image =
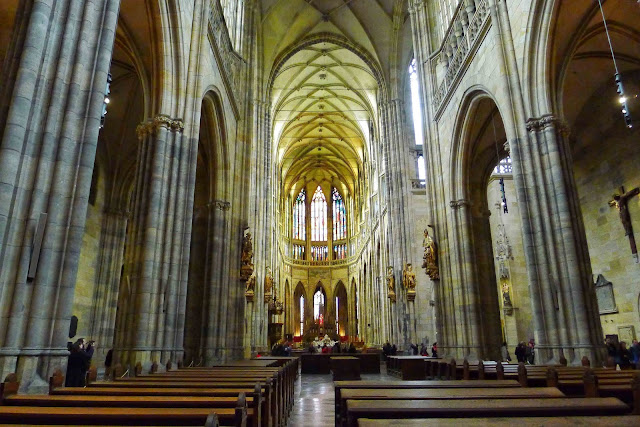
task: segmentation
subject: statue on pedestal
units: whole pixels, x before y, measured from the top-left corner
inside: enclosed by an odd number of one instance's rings
[[[253,272],[253,261],[252,263],[253,255],[252,242],[251,233],[247,232],[243,239],[241,259],[241,265],[240,276],[241,280],[245,281],[249,279]]]
[[[387,275],[386,277],[387,281],[388,293],[388,297],[392,302],[396,302],[395,283],[394,273],[393,270],[393,266],[388,266],[387,269]]]
[[[264,299],[265,303],[269,303],[271,300],[274,281],[271,270],[270,268],[267,268],[267,272],[265,277],[264,286]]]
[[[247,279],[246,283],[245,296],[247,301],[249,302],[253,301],[254,296],[255,292],[256,277],[255,274],[251,274],[251,276]]]
[[[407,292],[407,297],[408,301],[414,301],[416,293],[415,289],[416,287],[416,281],[415,274],[412,268],[412,264],[408,262],[403,270],[403,284]]]
[[[439,270],[437,257],[438,253],[436,244],[429,234],[428,229],[425,229],[423,242],[424,250],[423,263],[422,268],[426,268],[426,273],[430,278],[432,280],[439,280]]]

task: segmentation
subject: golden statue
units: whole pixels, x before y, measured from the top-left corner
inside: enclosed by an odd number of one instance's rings
[[[423,242],[424,250],[423,263],[422,268],[426,268],[426,274],[433,280],[439,279],[439,273],[438,262],[437,258],[438,254],[437,246],[436,244],[429,234],[428,229],[425,229]]]
[[[252,261],[253,257],[252,241],[250,232],[248,232],[243,238],[241,258],[241,265],[240,276],[241,280],[248,280],[253,273],[253,265]]]
[[[387,270],[387,274],[386,278],[387,278],[388,293],[388,297],[392,302],[396,302],[395,285],[395,280],[394,276],[393,267],[388,265]]]
[[[403,271],[403,284],[407,292],[407,297],[409,301],[413,301],[415,298],[416,278],[412,268],[412,263],[407,263]]]
[[[274,281],[271,270],[268,266],[267,268],[267,272],[265,277],[264,286],[264,295],[265,303],[269,303],[272,295],[273,285],[274,285]]]
[[[255,274],[251,274],[251,276],[247,279],[246,283],[245,296],[248,302],[249,301],[253,301],[253,299],[255,292],[256,277]]]

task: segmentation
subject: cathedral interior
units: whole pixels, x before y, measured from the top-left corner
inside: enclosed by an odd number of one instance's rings
[[[499,360],[503,342],[511,351],[519,342],[535,342],[536,363],[579,365],[584,355],[599,365],[606,359],[605,338],[631,344],[640,332],[640,266],[634,237],[640,232],[640,145],[640,1],[628,0],[576,1],[544,0],[2,0],[0,12],[0,378],[16,372],[25,391],[45,388],[53,371],[67,365],[68,343],[82,336],[97,341],[94,363],[102,367],[109,350],[122,365],[179,363],[211,366],[268,353],[278,341],[300,350],[322,337],[363,348],[380,349],[387,341],[405,350],[411,344],[437,345],[443,358]]]

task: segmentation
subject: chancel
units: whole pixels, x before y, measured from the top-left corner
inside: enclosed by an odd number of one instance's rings
[[[216,397],[218,422],[261,425],[376,424],[363,418],[429,418],[444,405],[443,418],[467,413],[477,417],[579,415],[640,413],[630,394],[640,356],[640,286],[635,231],[640,229],[640,49],[640,3],[633,0],[91,0],[1,0],[0,11],[0,374],[16,405],[41,409],[23,420],[14,407],[15,422],[48,424],[55,403],[80,411],[101,404],[94,396],[105,392],[105,406],[122,407],[111,419],[106,409],[89,422],[116,426],[132,407],[153,423],[172,423],[169,408],[180,404],[189,425],[216,424],[202,411],[188,418],[202,396]],[[549,386],[563,394],[615,399],[575,405],[557,400],[553,409],[541,410],[543,398],[563,399],[554,391],[541,391],[533,404],[516,391],[511,405],[473,403],[509,393],[484,390],[496,386]],[[451,387],[446,402],[469,399],[472,403],[437,403],[432,392],[406,391],[404,380],[420,381],[423,388]],[[320,398],[323,417],[304,419],[305,395]],[[361,394],[352,383],[340,401],[341,381],[375,381]],[[158,413],[143,411],[144,393],[155,394]],[[438,381],[467,381],[465,393]],[[61,385],[88,384],[67,393]],[[211,390],[195,394],[199,380]],[[67,423],[63,409],[54,425]]]

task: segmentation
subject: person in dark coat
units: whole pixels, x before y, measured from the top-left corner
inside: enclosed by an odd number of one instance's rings
[[[520,342],[516,347],[515,350],[515,354],[519,364],[521,362],[524,363],[525,361],[525,355],[526,351],[524,342]]]
[[[89,366],[89,359],[85,352],[81,348],[79,343],[75,343],[71,348],[71,352],[68,358],[67,370],[65,384],[66,387],[85,387],[85,376]]]
[[[431,349],[432,353],[432,357],[436,358],[438,357],[437,348],[437,342],[434,342]]]

